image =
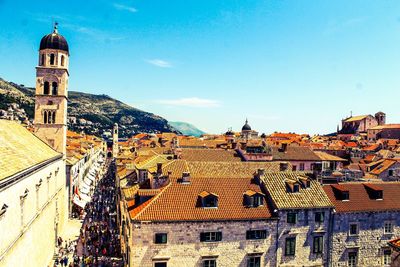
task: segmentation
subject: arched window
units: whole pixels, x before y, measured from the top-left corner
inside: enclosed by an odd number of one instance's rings
[[[54,54],[50,54],[50,65],[54,65],[55,63],[55,55]]]
[[[44,111],[44,115],[43,113],[44,117],[43,121],[46,125],[48,122],[48,112],[46,111]]]
[[[42,54],[41,57],[41,61],[40,65],[43,65],[41,66],[45,65],[45,54]]]
[[[52,95],[57,95],[58,93],[58,86],[57,82],[52,82]]]
[[[64,66],[65,61],[64,63],[65,59],[64,55],[62,55],[61,58],[61,66]]]
[[[51,123],[54,124],[56,119],[56,111],[52,111],[52,118]]]
[[[47,95],[50,94],[50,87],[49,82],[45,81],[47,82],[44,82],[44,89],[43,94]]]

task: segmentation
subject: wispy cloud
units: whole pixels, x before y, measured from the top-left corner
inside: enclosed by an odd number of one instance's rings
[[[171,68],[172,66],[173,65],[169,62],[161,59],[152,59],[148,60],[144,60],[148,63],[158,67],[165,68]]]
[[[117,3],[114,3],[113,5],[115,9],[120,10],[127,11],[131,13],[133,13],[137,12],[137,9],[131,6],[121,4]]]
[[[355,18],[350,18],[346,20],[338,21],[334,20],[329,22],[324,32],[326,35],[332,34],[348,28],[355,27],[356,27],[363,24],[364,23],[370,18],[367,17],[353,17]]]
[[[220,106],[220,102],[216,100],[199,98],[197,97],[193,97],[189,98],[185,98],[166,100],[159,100],[155,102],[166,105],[177,106],[195,107],[200,108],[211,108],[218,107]]]

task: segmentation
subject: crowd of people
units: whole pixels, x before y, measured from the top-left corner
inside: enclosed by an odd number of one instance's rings
[[[71,252],[66,249],[66,253],[61,255],[56,261],[56,266],[79,267],[107,267],[122,266],[120,250],[119,233],[117,226],[116,207],[115,175],[113,166],[109,167],[109,162],[106,163],[107,171],[102,178],[98,182],[91,200],[85,207],[84,212],[85,216],[78,240],[74,243],[67,244],[66,247],[74,250],[73,259],[69,261],[66,254]]]

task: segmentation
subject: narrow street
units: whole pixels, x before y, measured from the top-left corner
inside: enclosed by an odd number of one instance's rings
[[[106,163],[106,170],[102,179],[99,179],[91,201],[85,207],[85,216],[77,240],[73,240],[65,245],[65,251],[64,255],[56,258],[54,266],[93,267],[123,266],[120,251],[120,241],[117,227],[116,204],[115,179],[113,164],[109,159]]]

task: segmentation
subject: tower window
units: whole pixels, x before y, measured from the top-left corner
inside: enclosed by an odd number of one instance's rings
[[[50,65],[54,65],[55,63],[55,55],[54,54],[50,54]]]
[[[45,65],[45,54],[42,54],[41,57],[41,61],[40,65],[43,65],[41,66]]]
[[[61,57],[61,66],[64,66],[65,62],[65,58],[63,54]]]
[[[50,87],[49,82],[45,81],[47,82],[44,82],[44,89],[43,94],[47,95],[50,94]]]
[[[43,121],[46,125],[48,122],[48,112],[46,111],[44,111],[43,117],[44,115]]]
[[[52,95],[58,95],[58,86],[57,82],[52,82]]]

